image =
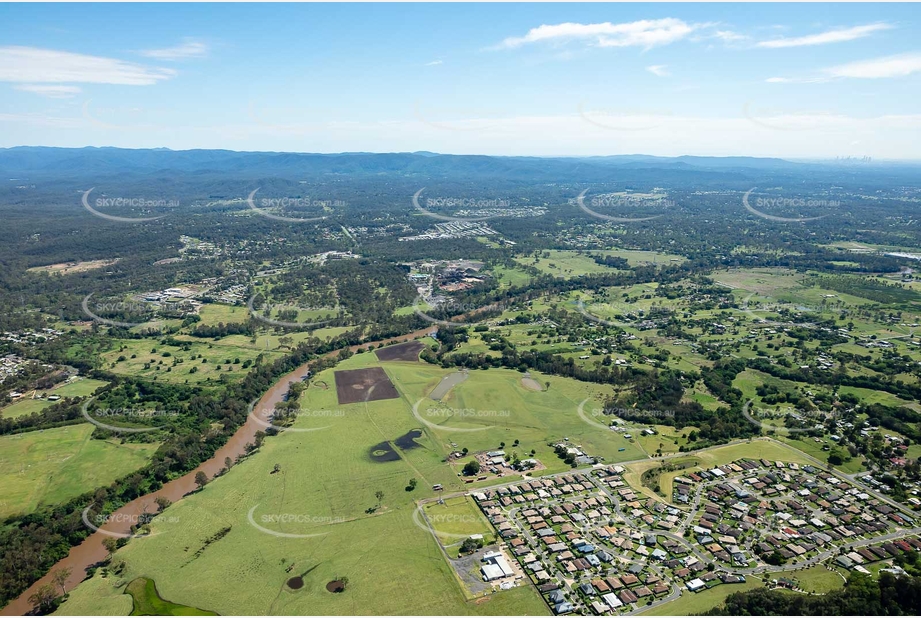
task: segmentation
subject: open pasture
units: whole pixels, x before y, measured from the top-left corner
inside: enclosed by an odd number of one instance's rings
[[[411,404],[431,390],[448,371],[421,363],[386,363],[386,370],[401,396],[396,399],[339,404],[336,391],[310,385],[301,398],[301,413],[292,428],[267,439],[259,451],[195,494],[171,506],[166,512],[182,525],[169,524],[160,535],[133,540],[117,554],[127,563],[126,580],[141,576],[156,580],[159,594],[173,603],[203,608],[223,614],[460,614],[546,614],[545,604],[530,586],[501,592],[478,602],[469,602],[428,528],[414,519],[418,499],[434,497],[433,484],[444,484],[446,494],[464,487],[445,459],[445,446],[431,435],[411,413]],[[382,367],[374,354],[356,354],[335,368],[318,373],[314,380],[333,384],[335,371]],[[342,576],[350,580],[344,593],[328,593],[325,584]],[[381,462],[371,455],[385,443],[397,456]],[[303,587],[293,591],[285,583],[293,576],[303,576]],[[219,585],[232,572],[234,586]],[[413,492],[406,489],[413,477],[418,483]],[[226,534],[208,543],[228,527]]]
[[[177,336],[178,345],[166,345],[148,340],[115,340],[110,350],[102,354],[106,369],[118,374],[132,375],[175,383],[199,384],[218,380],[223,374],[235,379],[242,378],[245,372],[240,365],[248,360],[253,361],[261,353],[270,358],[280,356],[280,352],[260,350],[255,347],[244,347],[201,338]]]
[[[127,475],[144,465],[157,448],[158,444],[122,444],[114,440],[93,440],[90,436],[95,428],[92,424],[87,423],[0,437],[0,486],[4,487],[0,500],[0,518],[15,514],[29,513],[46,504],[57,504]]]

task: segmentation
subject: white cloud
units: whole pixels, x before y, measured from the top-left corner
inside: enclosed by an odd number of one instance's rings
[[[849,28],[829,30],[821,33],[797,37],[772,39],[758,42],[755,47],[768,48],[783,48],[829,44],[850,41],[868,36],[872,33],[893,28],[890,24],[880,22]]]
[[[61,129],[78,129],[85,126],[81,119],[71,117],[47,116],[40,113],[4,113],[0,112],[0,122],[11,125],[5,129],[4,133],[8,134],[14,130],[24,127],[32,127],[36,126],[41,127]],[[7,142],[12,146],[16,142]]]
[[[718,30],[713,33],[713,37],[721,40],[726,43],[729,43],[747,39],[750,38],[746,35],[740,34],[736,32],[729,30]]]
[[[904,77],[921,71],[921,53],[912,53],[849,63],[823,69],[820,75],[809,77],[772,77],[767,79],[767,83],[819,83],[848,78],[863,79],[870,79]]]
[[[45,84],[18,84],[13,87],[16,90],[33,93],[50,98],[71,98],[80,93],[81,89],[76,86]]]
[[[830,81],[830,78],[826,77],[795,78],[784,77],[772,77],[765,80],[768,83],[822,83]]]
[[[667,65],[652,65],[646,67],[646,70],[652,73],[657,76],[662,77],[666,77],[671,75],[667,68]]]
[[[206,56],[208,52],[208,46],[203,43],[187,39],[184,43],[168,48],[144,50],[140,52],[143,56],[160,60],[172,61],[193,58],[198,58]]]
[[[546,42],[564,42],[581,40],[598,47],[623,47],[638,46],[646,48],[669,44],[684,39],[701,25],[687,23],[674,17],[655,20],[642,20],[633,22],[614,24],[609,22],[590,24],[583,24],[570,22],[552,25],[543,25],[531,29],[523,37],[511,37],[504,39],[498,48],[503,49],[517,48],[527,44]]]
[[[903,77],[921,71],[921,52],[912,54],[906,54],[850,63],[830,68],[825,71],[831,78],[861,78],[868,79],[898,77]]]
[[[15,46],[0,47],[0,81],[26,83],[96,83],[130,85],[151,85],[174,76],[176,72],[168,69],[147,67],[114,59],[39,48]]]
[[[443,61],[441,60],[434,60],[436,61],[429,62],[424,65],[426,66],[435,66],[443,64]]]

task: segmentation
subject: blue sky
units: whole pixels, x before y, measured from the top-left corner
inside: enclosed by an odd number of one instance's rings
[[[780,156],[790,158],[869,156],[879,159],[921,159],[921,30],[917,6],[868,4],[592,4],[82,5],[0,4],[0,147],[25,145],[205,148],[318,152],[431,150],[436,152],[524,155],[686,154]]]

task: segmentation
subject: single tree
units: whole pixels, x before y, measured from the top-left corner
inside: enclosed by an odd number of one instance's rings
[[[164,496],[159,496],[154,500],[158,507],[158,511],[161,512],[170,506],[172,503],[170,499]]]
[[[208,480],[207,475],[202,471],[198,471],[194,478],[195,484],[201,489],[207,484]]]
[[[110,558],[114,554],[118,547],[117,543],[117,539],[113,537],[107,537],[101,542],[108,553]]]
[[[474,460],[470,460],[464,467],[462,471],[464,476],[473,476],[479,473],[480,469],[480,465],[478,461]]]
[[[41,614],[49,614],[54,608],[54,603],[57,597],[54,587],[50,584],[46,584],[38,588],[36,592],[29,597],[29,601]]]
[[[65,567],[55,570],[52,574],[52,582],[57,586],[61,588],[62,594],[66,594],[66,590],[65,586],[73,568]]]

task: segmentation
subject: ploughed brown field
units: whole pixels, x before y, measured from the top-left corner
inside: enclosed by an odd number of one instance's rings
[[[417,361],[420,353],[426,345],[419,341],[411,341],[375,350],[375,353],[378,359],[383,362],[390,361]]]
[[[334,372],[335,378],[337,395],[339,404],[345,404],[398,398],[399,394],[383,369],[379,367],[339,371]]]

